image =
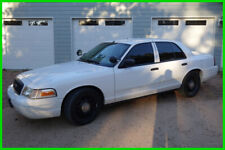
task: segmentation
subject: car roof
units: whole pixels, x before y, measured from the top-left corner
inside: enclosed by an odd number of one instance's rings
[[[159,41],[163,42],[167,42],[165,41],[170,42],[175,42],[176,44],[176,41],[163,39],[159,39],[147,38],[129,38],[125,39],[122,39],[113,41],[113,42],[118,43],[120,43],[131,44],[131,45],[140,43],[151,42],[157,42],[155,41],[161,42]],[[111,40],[110,42],[112,42]]]

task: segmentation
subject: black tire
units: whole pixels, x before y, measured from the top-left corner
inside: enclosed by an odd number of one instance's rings
[[[73,124],[83,125],[91,122],[96,118],[100,111],[103,105],[103,98],[101,94],[96,90],[92,88],[82,88],[72,92],[67,96],[63,105],[63,113],[66,119]]]
[[[179,90],[181,94],[182,94],[187,97],[191,97],[195,96],[198,92],[200,88],[201,83],[199,73],[198,71],[191,71],[191,72],[187,74],[183,80],[180,90]]]

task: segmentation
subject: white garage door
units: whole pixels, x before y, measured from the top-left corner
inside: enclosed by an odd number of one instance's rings
[[[98,44],[105,41],[110,40],[116,40],[121,39],[128,38],[132,37],[132,21],[129,19],[79,19],[74,19],[73,22],[73,52],[76,60],[77,57],[75,52],[80,49],[85,53]]]
[[[209,53],[213,55],[214,53],[215,31],[215,19],[211,18],[203,19],[195,19],[197,18],[191,19],[172,19],[174,18],[166,19],[160,19],[154,18],[156,19],[152,19],[152,28],[151,37],[158,38],[168,39],[177,40],[182,42],[188,47],[192,50],[201,53]]]
[[[52,20],[48,19],[20,19],[14,20],[10,19],[4,19],[3,22],[3,68],[10,69],[31,69],[45,66],[50,65],[54,63],[53,28],[53,24]]]

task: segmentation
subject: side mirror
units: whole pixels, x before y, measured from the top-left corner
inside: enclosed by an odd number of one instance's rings
[[[135,60],[130,58],[129,59],[125,59],[123,62],[121,67],[119,68],[125,68],[130,67],[135,65]]]
[[[76,54],[78,55],[76,56],[81,56],[83,53],[81,49],[77,50]]]
[[[117,63],[118,59],[114,56],[113,56],[111,57],[110,57],[109,61],[114,64]]]

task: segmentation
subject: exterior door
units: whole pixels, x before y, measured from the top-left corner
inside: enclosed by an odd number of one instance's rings
[[[159,69],[158,73],[160,82],[160,84],[158,84],[158,91],[166,91],[166,90],[179,88],[182,83],[182,81],[188,69],[188,65],[189,65],[186,57],[182,50],[174,43],[170,42],[155,42],[155,44],[157,48],[160,60],[160,63],[158,63],[158,67]]]
[[[125,99],[129,99],[154,93],[156,92],[157,88],[156,88],[159,81],[158,74],[158,64],[154,64],[154,54],[153,49],[151,43],[141,43],[143,44],[138,44],[133,47],[128,53],[120,64],[118,68],[116,66],[115,69],[115,93],[116,101],[124,100]],[[131,59],[135,60],[135,65],[126,68],[120,67],[126,59]]]

